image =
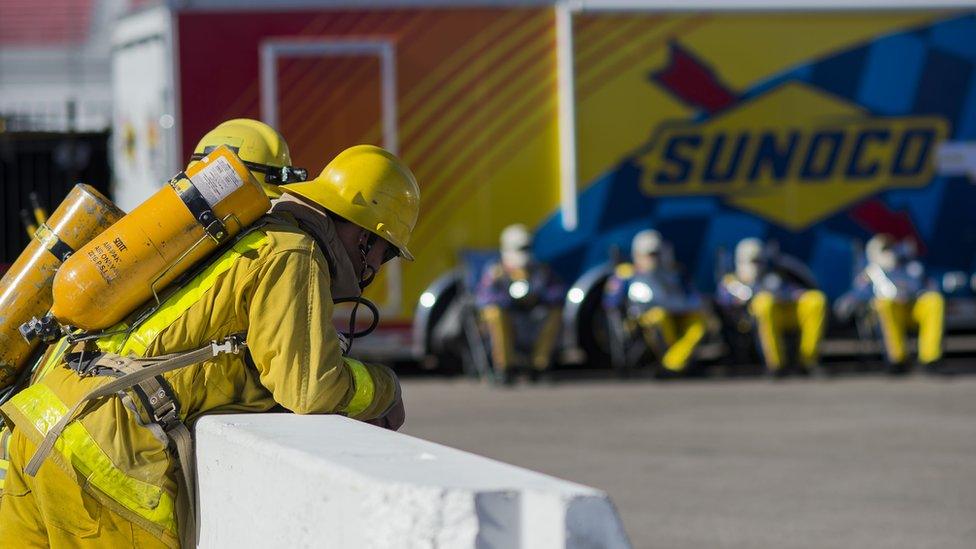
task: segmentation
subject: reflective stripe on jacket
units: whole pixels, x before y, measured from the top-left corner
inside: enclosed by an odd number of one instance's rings
[[[9,451],[11,431],[5,425],[0,427],[0,500],[2,500],[3,490],[5,486],[6,477],[9,466]]]

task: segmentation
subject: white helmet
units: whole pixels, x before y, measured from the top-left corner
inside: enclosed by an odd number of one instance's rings
[[[735,250],[735,272],[739,279],[748,284],[752,284],[759,278],[760,268],[765,260],[765,247],[762,241],[757,238],[745,238],[738,243]]]
[[[660,265],[666,267],[670,267],[673,262],[673,255],[670,244],[664,240],[662,236],[658,231],[651,229],[647,229],[637,233],[632,240],[631,253],[632,258],[635,263],[646,262],[648,268],[653,269]]]
[[[526,226],[522,224],[515,224],[507,226],[501,233],[500,238],[500,250],[503,264],[512,268],[523,268],[527,266],[531,259],[532,234]]]
[[[897,253],[895,249],[895,240],[891,235],[885,234],[878,234],[871,238],[866,245],[865,250],[866,257],[869,263],[876,265],[884,270],[889,270],[894,268],[897,264],[898,260]]]
[[[654,254],[660,252],[664,244],[662,236],[658,231],[652,229],[648,229],[638,232],[633,238],[631,252],[633,257]]]

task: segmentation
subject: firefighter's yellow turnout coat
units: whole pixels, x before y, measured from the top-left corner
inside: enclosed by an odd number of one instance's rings
[[[335,286],[350,287],[351,263],[337,239],[332,221],[323,214],[300,225],[303,209],[299,208],[275,217],[244,236],[187,283],[166,298],[163,305],[130,333],[104,337],[96,341],[99,350],[125,356],[152,357],[193,349],[234,334],[246,334],[247,353],[223,354],[161,376],[178,399],[178,415],[185,423],[211,412],[264,412],[278,405],[297,413],[342,413],[361,420],[382,417],[398,397],[398,384],[391,370],[343,357],[338,336],[332,322]],[[94,402],[66,426],[35,477],[24,474],[25,463],[50,429],[89,391],[114,379],[105,375],[82,376],[68,365],[65,356],[75,350],[64,340],[50,347],[35,382],[0,409],[15,433],[4,497],[0,510],[0,547],[14,547],[28,538],[55,541],[63,528],[76,531],[80,546],[87,538],[92,546],[131,545],[145,532],[167,546],[178,547],[180,535],[177,510],[179,466],[167,439],[151,420],[142,399],[111,396]],[[72,480],[76,489],[63,491],[63,506],[43,500],[46,479],[59,483],[58,478]],[[93,513],[71,513],[94,505],[105,506],[101,526],[92,526]],[[136,526],[119,529],[112,525],[120,517]],[[41,528],[59,529],[58,534],[32,531]]]

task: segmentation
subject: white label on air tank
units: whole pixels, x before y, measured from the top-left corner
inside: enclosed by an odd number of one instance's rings
[[[213,207],[236,190],[244,185],[244,182],[231,165],[227,159],[219,156],[194,175],[190,179],[209,205]]]

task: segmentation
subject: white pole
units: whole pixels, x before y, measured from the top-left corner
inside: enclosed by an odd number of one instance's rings
[[[567,0],[556,4],[555,10],[557,53],[559,156],[560,156],[560,197],[563,228],[568,231],[575,230],[578,222],[577,211],[576,117],[572,17],[573,8]]]
[[[275,44],[271,43],[264,43],[261,49],[260,79],[261,91],[261,120],[273,128],[277,128],[277,54]]]
[[[395,155],[399,155],[398,130],[397,97],[396,61],[394,46],[392,42],[384,42],[381,46],[382,84],[382,111],[383,139],[384,147]]]

